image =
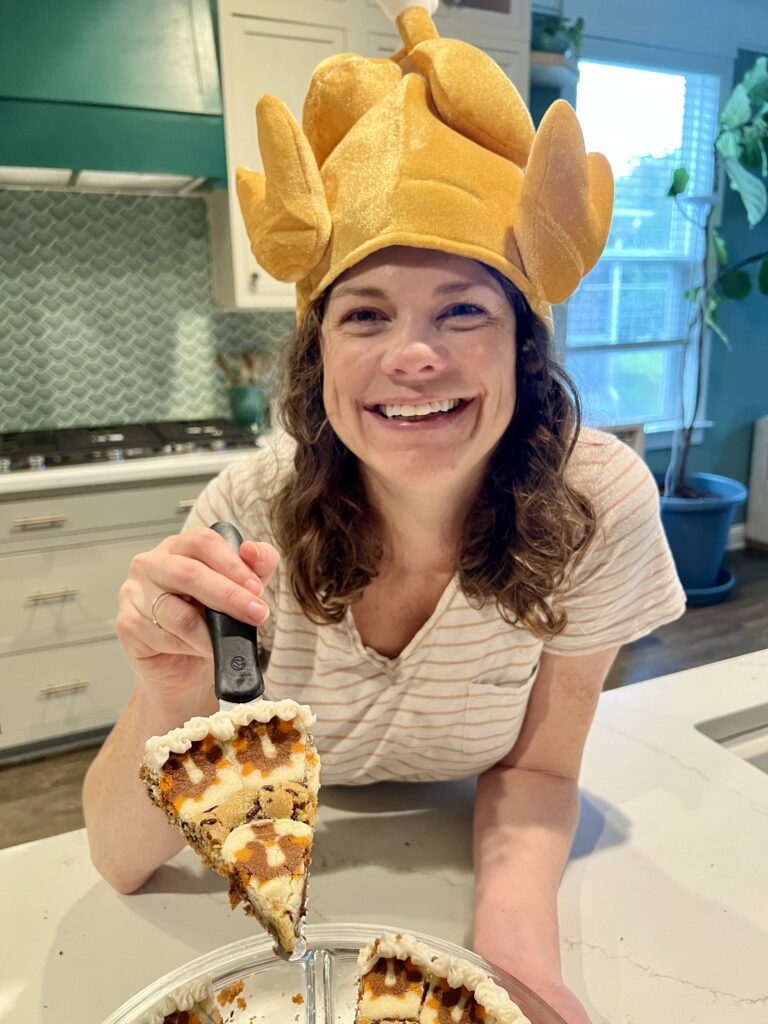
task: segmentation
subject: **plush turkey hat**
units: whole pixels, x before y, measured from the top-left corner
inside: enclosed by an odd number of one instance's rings
[[[329,58],[316,67],[304,105],[301,128],[281,99],[265,94],[255,109],[264,173],[238,167],[235,182],[254,258],[276,279],[296,283],[298,317],[340,274],[370,254],[394,244],[437,250],[477,260],[496,268],[519,288],[542,319],[550,323],[550,304],[564,301],[598,260],[608,237],[613,205],[613,176],[607,160],[601,153],[586,153],[579,123],[570,104],[558,99],[546,112],[537,131],[517,90],[489,56],[463,41],[439,37],[431,18],[438,0],[378,0],[399,31],[404,47],[389,59],[369,59],[350,52]]]

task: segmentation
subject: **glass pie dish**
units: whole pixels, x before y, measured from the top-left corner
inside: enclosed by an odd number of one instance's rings
[[[378,935],[399,930],[388,926],[365,924],[308,925],[306,929],[307,951],[301,959],[285,962],[274,955],[271,938],[261,935],[235,942],[208,953],[165,975],[135,995],[108,1017],[104,1024],[135,1024],[165,996],[179,987],[205,976],[211,977],[225,1024],[353,1024],[357,995],[357,958],[359,950]],[[504,987],[533,1024],[565,1024],[562,1018],[537,995],[520,982],[468,950],[436,937],[401,928],[422,942],[434,953],[465,958],[485,970],[496,983]]]

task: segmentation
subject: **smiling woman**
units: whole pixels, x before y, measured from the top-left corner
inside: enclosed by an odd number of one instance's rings
[[[258,625],[265,653],[265,697],[312,705],[324,784],[478,778],[475,824],[475,949],[537,990],[573,1024],[588,1024],[584,1012],[561,978],[556,898],[579,812],[577,784],[583,747],[604,678],[619,647],[683,613],[683,599],[659,520],[657,486],[643,461],[615,438],[580,426],[578,400],[551,353],[550,303],[566,299],[600,256],[610,225],[613,179],[602,155],[585,152],[576,116],[567,104],[555,102],[536,133],[519,95],[491,59],[460,41],[439,39],[430,17],[434,0],[385,0],[405,48],[385,62],[343,53],[316,68],[300,126],[276,97],[262,98],[256,114],[265,173],[240,171],[238,192],[255,256],[271,274],[297,284],[298,328],[287,353],[278,431],[271,444],[214,479],[197,501],[183,532],[134,560],[121,596],[118,632],[139,676],[133,698],[93,767],[86,784],[86,816],[94,861],[123,892],[137,888],[176,847],[163,820],[151,816],[135,772],[146,738],[214,708],[211,653],[201,605]],[[231,521],[247,539],[237,555],[207,526]]]
[[[543,635],[563,625],[563,612],[552,608],[550,598],[570,561],[572,568],[594,532],[592,505],[566,482],[562,471],[577,434],[578,402],[565,375],[551,359],[549,335],[517,289],[492,268],[452,254],[396,246],[368,257],[345,274],[309,309],[287,353],[281,411],[288,433],[301,442],[294,456],[296,469],[274,501],[273,525],[278,549],[291,554],[292,586],[300,604],[320,622],[341,622],[350,603],[357,622],[389,576],[402,599],[403,578],[436,569],[449,579],[457,571],[464,593],[481,601],[497,601],[502,615]],[[434,402],[450,406],[446,412],[420,411],[421,404]]]

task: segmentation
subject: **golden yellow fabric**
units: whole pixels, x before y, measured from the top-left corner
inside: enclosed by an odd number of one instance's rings
[[[369,254],[391,245],[406,245],[444,251],[482,261],[503,273],[525,294],[534,309],[548,322],[551,304],[565,300],[600,257],[609,232],[613,203],[613,177],[605,156],[586,152],[577,116],[566,102],[559,99],[547,110],[537,132],[520,95],[491,57],[464,42],[439,37],[427,9],[414,5],[396,17],[404,48],[390,59],[369,59],[345,53],[322,62],[315,70],[304,105],[301,128],[281,100],[265,95],[257,105],[257,128],[264,173],[238,168],[236,176],[239,199],[254,257],[275,278],[296,283],[298,315],[344,271]]]

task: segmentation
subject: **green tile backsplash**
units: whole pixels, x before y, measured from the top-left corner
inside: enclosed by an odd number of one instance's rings
[[[227,384],[214,362],[216,351],[231,359],[238,352],[276,347],[289,334],[295,321],[292,313],[222,313],[213,303],[206,207],[202,198],[154,197],[0,189],[0,432],[103,423],[229,415]]]

